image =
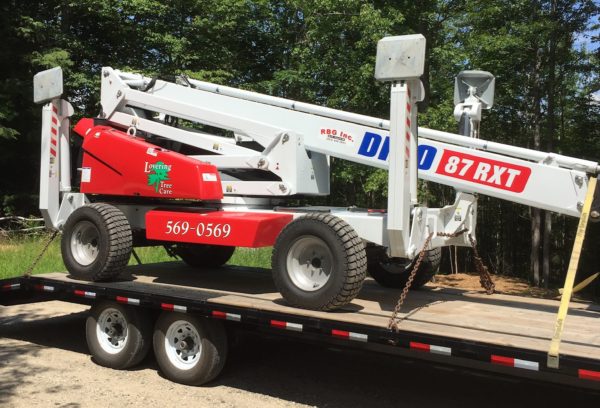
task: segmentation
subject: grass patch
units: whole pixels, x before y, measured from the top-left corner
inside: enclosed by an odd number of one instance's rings
[[[0,243],[0,279],[20,276],[24,274],[43,247],[46,240],[46,236],[34,238],[30,237],[3,239]],[[47,253],[43,257],[35,268],[34,273],[39,273],[61,271],[65,269],[60,252],[59,238],[58,236],[48,249]]]
[[[47,237],[43,236],[31,237],[7,238],[0,240],[0,279],[8,278],[23,275],[45,244]],[[255,267],[270,268],[272,248],[237,248],[228,264]],[[60,249],[60,236],[57,236],[34,270],[34,274],[65,271]],[[149,264],[163,262],[178,261],[168,255],[163,247],[143,247],[135,249],[143,264]],[[133,256],[130,260],[130,265],[137,264]]]
[[[263,248],[237,248],[233,255],[227,264],[234,265],[264,268],[271,269],[271,261],[272,247],[267,247]]]

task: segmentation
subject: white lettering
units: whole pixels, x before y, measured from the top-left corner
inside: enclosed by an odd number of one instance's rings
[[[479,163],[477,168],[473,177],[474,180],[479,180],[484,182],[487,180],[488,174],[491,168],[491,165],[487,163],[483,162]]]
[[[488,181],[489,183],[493,183],[497,185],[501,185],[501,176],[506,172],[507,168],[494,165],[494,172],[492,176],[493,177],[490,177]]]
[[[508,169],[508,173],[509,175],[506,183],[506,187],[510,188],[512,185],[516,177],[517,176],[521,174],[521,171],[516,169]]]

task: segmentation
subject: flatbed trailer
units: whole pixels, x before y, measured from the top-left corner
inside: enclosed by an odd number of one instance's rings
[[[547,352],[553,335],[558,301],[500,294],[488,295],[481,292],[426,285],[424,290],[411,292],[398,316],[401,320],[397,333],[387,327],[400,291],[383,288],[368,278],[359,296],[351,303],[336,312],[325,312],[288,307],[274,286],[268,269],[231,266],[199,271],[178,263],[166,263],[128,267],[116,282],[86,282],[72,279],[66,273],[53,273],[0,280],[0,305],[10,305],[57,300],[94,306],[97,302],[121,304],[144,315],[156,316],[157,312],[179,312],[218,324],[222,322],[228,330],[250,330],[262,334],[292,336],[300,340],[320,342],[425,360],[433,362],[592,389],[600,389],[600,305],[571,302],[568,321],[563,334],[559,369],[547,367]]]

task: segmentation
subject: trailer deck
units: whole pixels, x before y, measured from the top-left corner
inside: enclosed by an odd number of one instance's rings
[[[309,339],[326,340],[380,351],[433,359],[443,363],[464,365],[470,363],[482,368],[510,374],[541,378],[587,387],[600,388],[600,305],[572,302],[563,337],[559,370],[546,367],[546,355],[553,333],[558,301],[497,294],[489,295],[479,292],[426,286],[424,290],[411,291],[399,315],[402,320],[398,334],[388,329],[388,323],[400,291],[381,287],[368,278],[358,297],[350,304],[335,312],[321,312],[288,307],[273,285],[270,270],[255,268],[229,266],[212,270],[197,271],[177,262],[158,264],[129,267],[117,282],[95,283],[75,280],[63,273],[44,274],[1,281],[0,304],[11,304],[55,299],[90,304],[99,299],[111,300],[136,306],[195,313],[269,331],[283,331],[292,335],[302,335]]]

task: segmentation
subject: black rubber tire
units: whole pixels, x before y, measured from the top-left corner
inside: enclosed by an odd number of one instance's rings
[[[412,270],[416,257],[412,262],[406,259],[390,260],[386,254],[384,248],[380,247],[367,251],[368,263],[368,272],[374,280],[382,286],[393,288],[403,288],[406,284]],[[438,271],[441,261],[441,248],[436,248],[426,252],[422,262],[416,274],[410,289],[419,289],[431,280]],[[388,270],[390,263],[392,268],[400,268],[403,270],[398,273],[393,273]]]
[[[134,366],[142,361],[147,355],[151,345],[152,337],[152,319],[148,314],[140,310],[113,302],[104,301],[99,303],[94,304],[89,313],[86,323],[86,341],[90,352],[95,362],[103,366],[115,369],[125,369]],[[122,350],[114,354],[109,353],[103,349],[98,338],[97,327],[98,321],[102,313],[108,309],[116,309],[123,315],[127,324],[127,338],[125,346]]]
[[[107,281],[117,277],[128,263],[132,250],[132,235],[128,220],[119,209],[111,205],[103,203],[94,203],[75,210],[68,218],[63,230],[61,245],[62,258],[67,269],[74,278],[92,281]],[[88,265],[83,265],[76,260],[72,252],[70,242],[77,226],[80,222],[90,222],[96,227],[99,233],[98,248],[98,253],[95,260]]]
[[[190,385],[201,385],[214,379],[222,370],[226,361],[228,349],[227,337],[225,329],[221,322],[206,319],[183,313],[173,312],[163,312],[156,322],[153,338],[154,353],[158,364],[165,377],[175,382]],[[201,355],[196,365],[189,369],[185,370],[176,367],[169,358],[166,350],[165,341],[166,335],[170,326],[181,319],[194,326],[201,338]]]
[[[188,265],[197,268],[214,267],[218,267],[223,265],[230,259],[234,252],[236,247],[232,246],[211,245],[205,244],[177,244],[173,249],[176,254]]]
[[[307,309],[327,311],[339,308],[351,302],[359,293],[366,275],[366,254],[364,244],[352,227],[343,220],[330,214],[320,213],[309,213],[304,216],[293,221],[286,226],[277,238],[272,255],[272,271],[275,285],[285,300],[294,306]],[[315,291],[306,291],[295,285],[288,274],[286,261],[288,253],[296,240],[304,236],[316,236],[326,243],[333,257],[333,268],[329,279],[322,288]]]

